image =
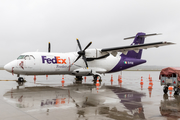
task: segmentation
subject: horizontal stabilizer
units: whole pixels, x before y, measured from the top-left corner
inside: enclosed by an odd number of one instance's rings
[[[126,51],[133,50],[137,52],[138,52],[138,50],[142,49],[146,49],[155,47],[156,48],[162,46],[171,45],[176,43],[168,42],[156,42],[154,43],[150,43],[135,45],[125,46],[119,47],[107,48],[101,49],[101,52],[109,52],[107,51],[112,52],[114,51],[118,52],[122,52]]]
[[[155,34],[150,34],[142,35],[138,35],[138,37],[145,37],[157,35],[161,35],[161,33],[153,33]],[[132,39],[136,37],[137,36],[133,36],[133,37],[124,38],[124,40]]]

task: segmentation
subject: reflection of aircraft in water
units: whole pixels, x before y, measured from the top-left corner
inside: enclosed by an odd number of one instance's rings
[[[178,120],[180,117],[180,96],[175,96],[175,99],[168,99],[168,98],[167,94],[164,94],[164,98],[165,98],[163,102],[162,100],[160,105],[159,109],[160,107],[160,112],[162,116],[171,117],[172,118],[173,116],[174,120],[177,118]]]
[[[109,86],[110,89],[121,99],[121,103],[136,117],[138,117],[144,119],[145,119],[143,107],[141,101],[141,97],[145,96],[144,95],[144,94],[136,92],[137,91],[130,90],[123,88],[121,88]]]
[[[145,95],[129,89],[109,86],[102,86],[98,92],[97,94],[96,88],[95,86],[86,84],[82,84],[84,85],[70,85],[63,88],[55,87],[38,86],[34,87],[26,87],[22,89],[15,89],[5,93],[3,97],[8,102],[14,106],[17,107],[23,111],[27,112],[32,111],[30,112],[39,111],[48,111],[55,110],[53,109],[59,110],[63,109],[63,111],[67,109],[69,111],[75,108],[75,112],[76,116],[83,117],[92,117],[92,115],[98,115],[102,117],[108,118],[119,119],[119,118],[132,120],[137,118],[142,118],[144,119],[143,107],[141,101],[141,97]]]

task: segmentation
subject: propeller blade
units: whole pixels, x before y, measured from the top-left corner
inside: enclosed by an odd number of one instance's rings
[[[77,37],[76,39],[80,50],[82,51],[82,49],[79,41]]]
[[[48,46],[48,52],[52,51],[51,50],[51,45],[49,41]]]
[[[91,41],[84,49],[83,51],[85,51],[92,43]]]
[[[88,68],[87,60],[86,59],[85,55],[82,56],[87,68]]]
[[[73,63],[75,63],[81,56],[80,54]]]
[[[82,59],[83,59],[85,63],[87,68],[88,68],[87,59],[86,61],[85,51],[92,43],[92,42],[89,43],[84,49],[84,50],[82,50],[81,45],[78,39],[79,38],[76,38],[80,51],[76,53],[80,54],[79,55],[73,63],[74,64],[82,55]]]

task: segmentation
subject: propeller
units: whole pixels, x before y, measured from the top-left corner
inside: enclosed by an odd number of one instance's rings
[[[87,60],[86,59],[85,55],[85,51],[92,43],[92,42],[89,43],[84,49],[84,50],[82,50],[81,45],[78,39],[79,38],[76,38],[78,46],[80,50],[80,51],[77,52],[79,55],[73,63],[74,64],[82,55],[82,59],[83,59],[85,63],[87,68],[88,68]]]
[[[51,50],[51,45],[49,41],[48,46],[48,52],[52,51]]]

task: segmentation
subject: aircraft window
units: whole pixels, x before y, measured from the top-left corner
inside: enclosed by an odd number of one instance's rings
[[[24,59],[24,56],[26,55],[21,55],[16,59]]]
[[[34,59],[36,58],[32,55],[30,55],[31,60],[32,59]]]
[[[23,58],[26,60],[30,60],[30,59],[29,55],[27,55]]]

